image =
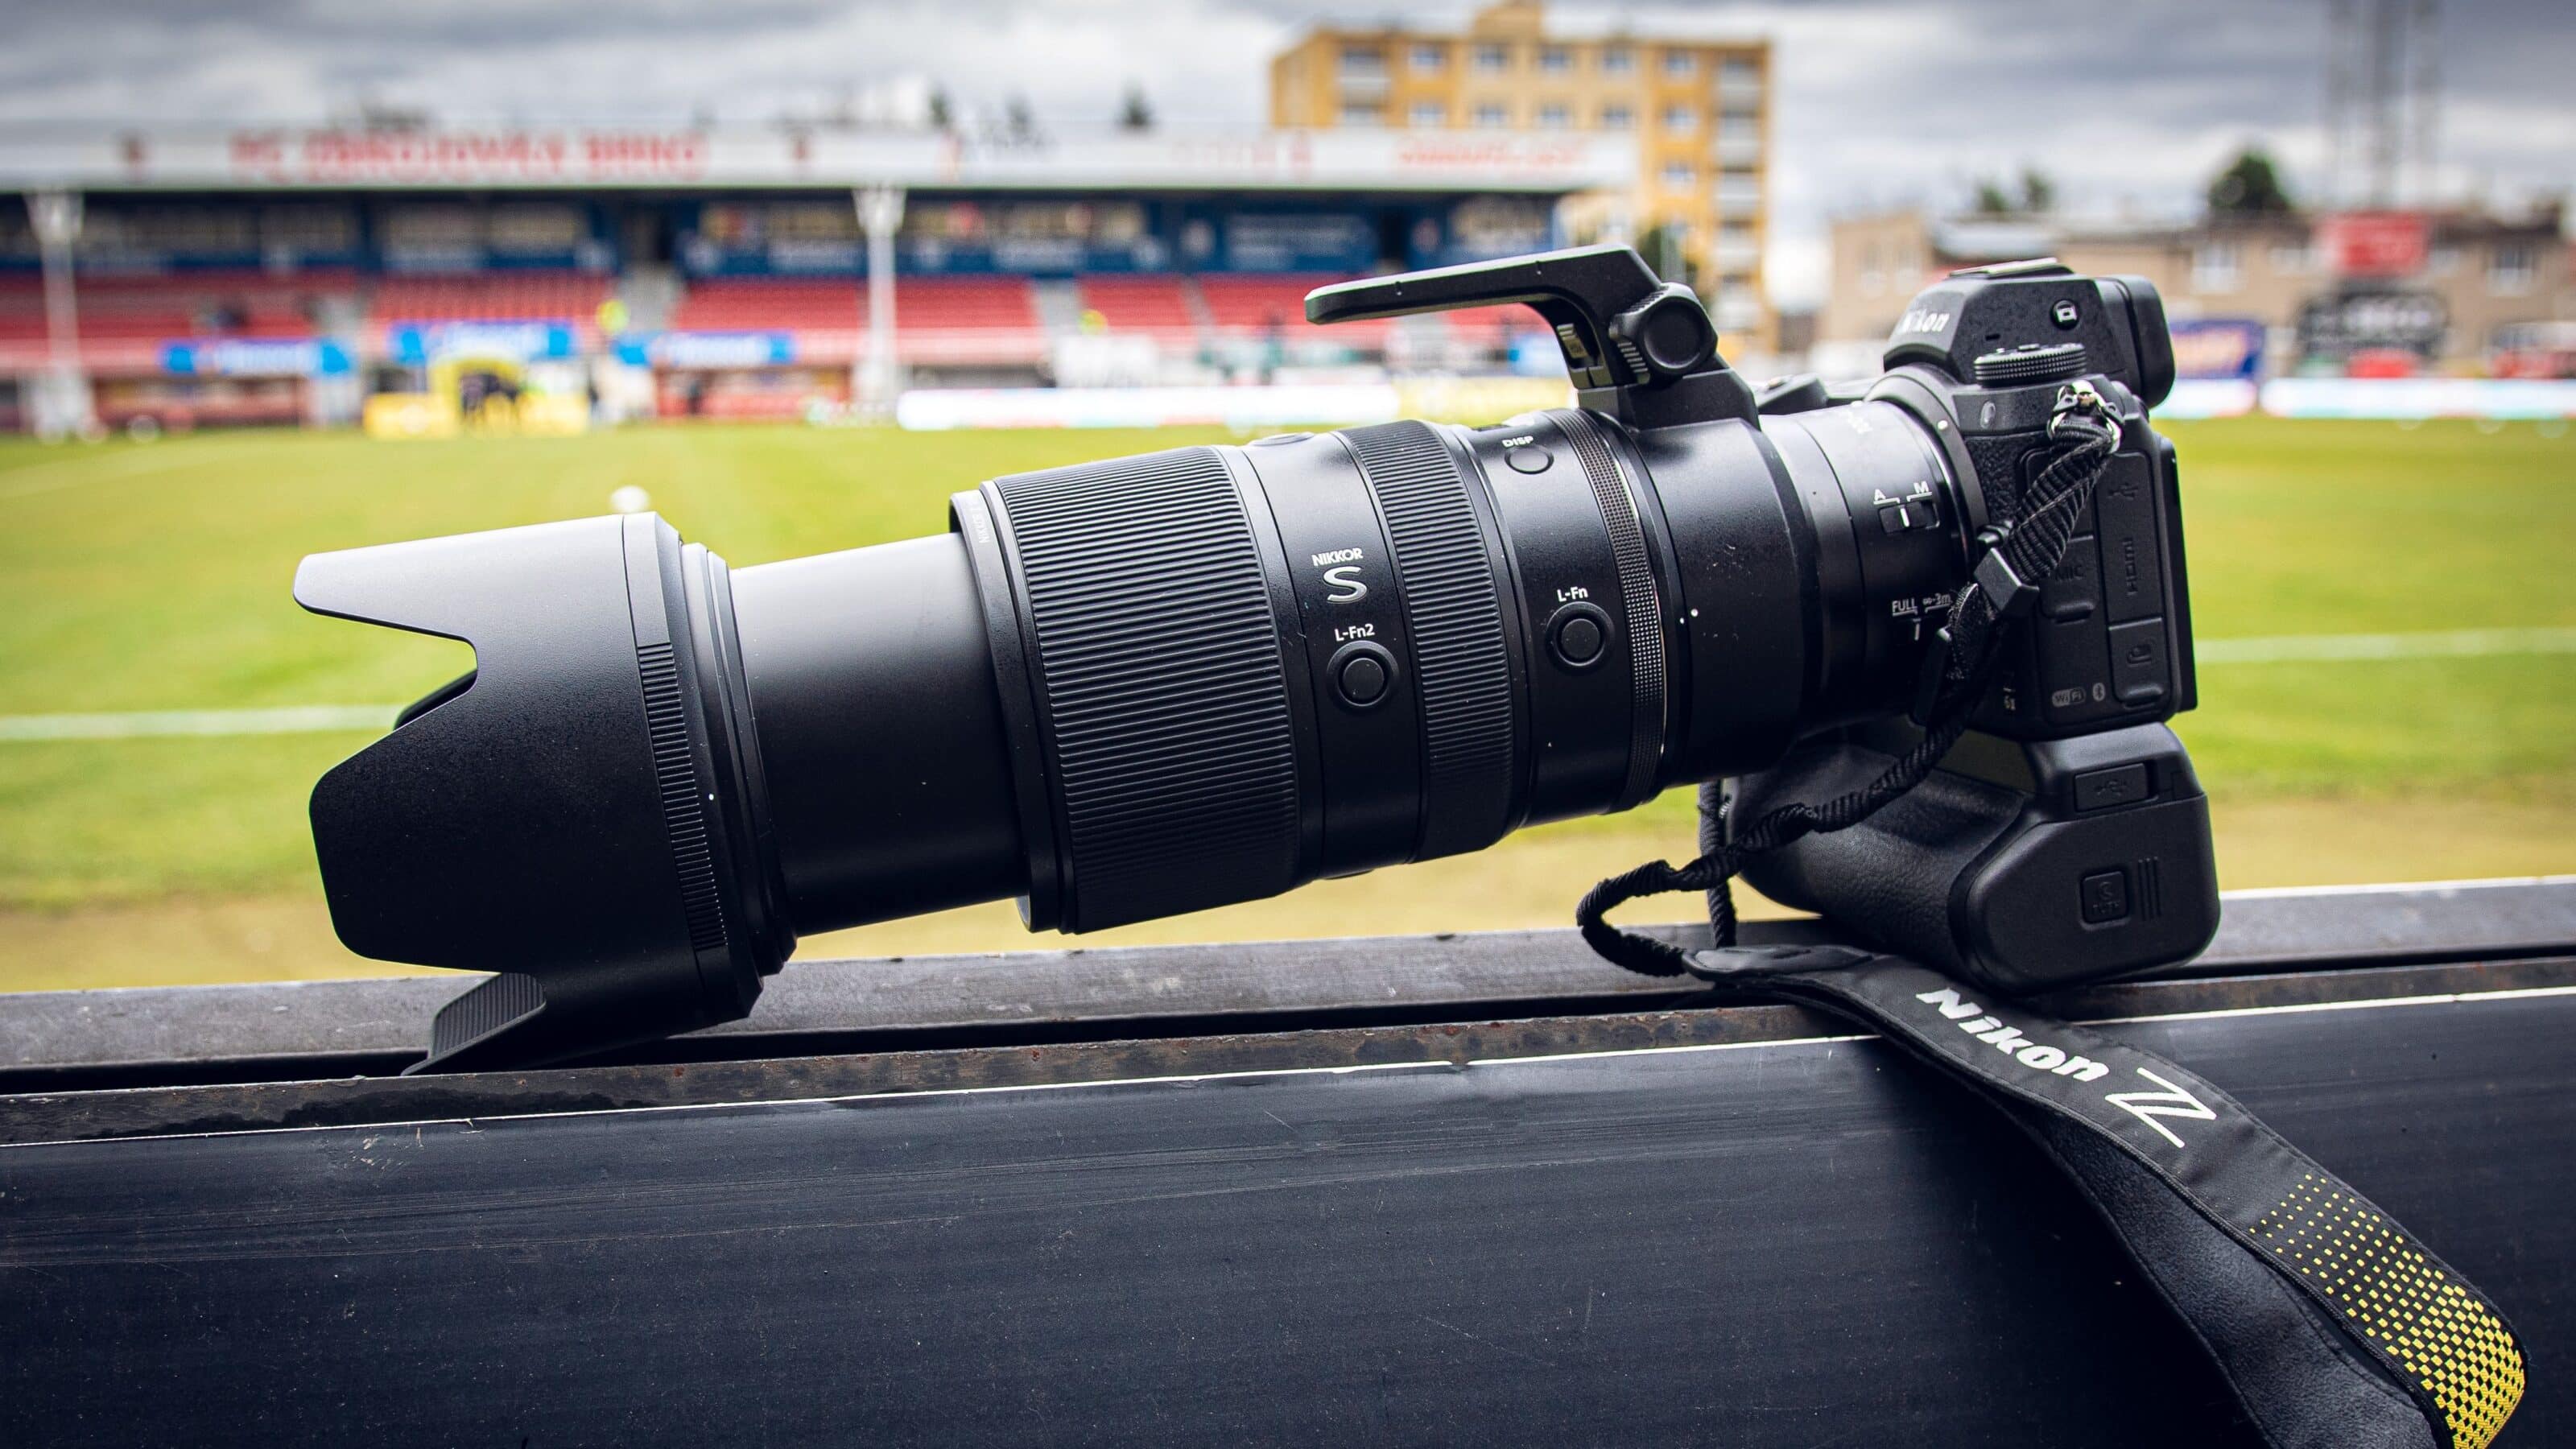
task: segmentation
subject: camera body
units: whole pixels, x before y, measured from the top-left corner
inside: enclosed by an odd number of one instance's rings
[[[439,1013],[427,1067],[462,1071],[556,1061],[742,1016],[801,934],[1014,896],[1031,928],[1094,929],[1279,893],[1316,878],[1481,849],[1526,823],[1629,808],[1668,786],[1707,783],[1710,827],[1845,787],[1918,741],[1943,608],[1971,581],[2031,605],[1965,736],[1928,781],[1859,824],[1759,857],[1744,878],[1874,941],[2008,991],[2095,980],[2190,955],[2216,928],[2206,804],[2166,720],[2193,699],[2187,605],[2172,454],[2146,423],[2173,374],[2160,302],[2145,282],[2076,277],[2051,261],[1963,272],[1926,292],[1900,325],[1881,378],[1843,389],[1801,377],[1756,389],[1724,362],[1706,309],[1624,247],[1601,246],[1338,284],[1308,297],[1316,323],[1522,302],[1540,315],[1562,349],[1578,405],[1479,429],[1410,421],[1156,453],[998,478],[952,497],[949,533],[737,570],[647,514],[316,554],[298,571],[296,598],[317,612],[469,640],[477,665],[316,784],[311,819],[335,928],[362,955],[498,973]],[[2122,439],[2058,578],[2020,581],[1993,538],[2014,519],[2059,414],[2079,395]]]
[[[2083,278],[2048,260],[1966,269],[1929,288],[1908,307],[1889,340],[1882,377],[1845,390],[1792,381],[1763,391],[1764,413],[1818,410],[1863,397],[1895,399],[1924,421],[1974,488],[1969,507],[2018,513],[2018,496],[2048,453],[2048,429],[2068,385],[2090,376],[2119,415],[2120,440],[2053,576],[2041,582],[2024,626],[2007,634],[1997,676],[1970,714],[1974,729],[1926,783],[1850,830],[1810,836],[1748,863],[1743,878],[1774,899],[1831,916],[1869,937],[2001,990],[2024,992],[2116,975],[2192,955],[2215,933],[2218,905],[2207,806],[2186,754],[2164,722],[2197,702],[2175,449],[2151,428],[2146,411],[2170,391],[2174,365],[2160,299],[2144,280]],[[1913,742],[1904,723],[1884,717],[1804,738],[1776,766],[1718,785],[1704,797],[1707,839],[1784,802],[1825,798],[1866,781]],[[1873,498],[1881,539],[1928,527],[1912,497]],[[1949,600],[1937,593],[1891,603],[1929,635]],[[1874,530],[1859,529],[1864,566]]]

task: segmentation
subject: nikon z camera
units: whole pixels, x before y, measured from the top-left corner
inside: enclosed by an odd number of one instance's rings
[[[2174,372],[2160,298],[2143,280],[2083,278],[2048,260],[1958,272],[1915,300],[1867,384],[1747,383],[1724,363],[1702,304],[1622,247],[1594,247],[1327,286],[1307,300],[1315,323],[1517,302],[1535,309],[1562,345],[1578,405],[1480,429],[1411,421],[1154,453],[995,479],[952,498],[948,533],[735,571],[652,515],[598,518],[313,556],[294,590],[316,612],[468,640],[477,665],[317,784],[311,818],[336,930],[354,951],[387,960],[498,972],[439,1013],[427,1068],[458,1071],[551,1062],[743,1016],[801,934],[1014,896],[1031,928],[1096,929],[1280,893],[1313,879],[1482,849],[1524,824],[1631,807],[1676,784],[1726,780],[1740,813],[1822,794],[1868,773],[1921,737],[1906,720],[1944,612],[2040,465],[2065,390],[2082,383],[2108,401],[2120,439],[2060,567],[2013,629],[1968,733],[1928,782],[1860,825],[1764,856],[1745,878],[1867,940],[2008,991],[2088,981],[2190,956],[2216,929],[2206,802],[2167,720],[2194,700],[2174,453],[2147,425]]]

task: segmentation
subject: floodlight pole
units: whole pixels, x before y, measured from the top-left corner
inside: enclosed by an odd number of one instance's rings
[[[860,401],[870,412],[890,413],[900,389],[901,375],[896,351],[895,240],[904,214],[906,195],[903,188],[885,183],[853,189],[853,199],[867,243],[869,312],[866,351],[853,380]]]
[[[42,190],[26,193],[25,200],[39,244],[47,325],[49,367],[31,411],[36,433],[49,440],[88,431],[95,421],[90,390],[80,364],[74,284],[74,249],[83,225],[83,198],[79,193],[61,190]]]

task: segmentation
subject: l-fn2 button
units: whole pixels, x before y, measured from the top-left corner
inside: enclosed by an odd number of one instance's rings
[[[1384,648],[1372,643],[1354,642],[1338,650],[1328,664],[1327,670],[1336,697],[1343,706],[1355,710],[1370,709],[1382,702],[1391,690],[1394,677],[1394,660]]]

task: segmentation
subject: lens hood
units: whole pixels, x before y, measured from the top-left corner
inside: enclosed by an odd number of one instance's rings
[[[560,1060],[742,1017],[794,942],[771,905],[776,869],[762,858],[758,781],[723,562],[648,514],[550,524],[314,555],[300,565],[293,593],[312,612],[463,640],[475,649],[474,672],[413,705],[391,733],[327,772],[313,791],[310,817],[334,928],[351,950],[377,959],[497,973],[439,1012],[424,1070],[471,1070]]]

